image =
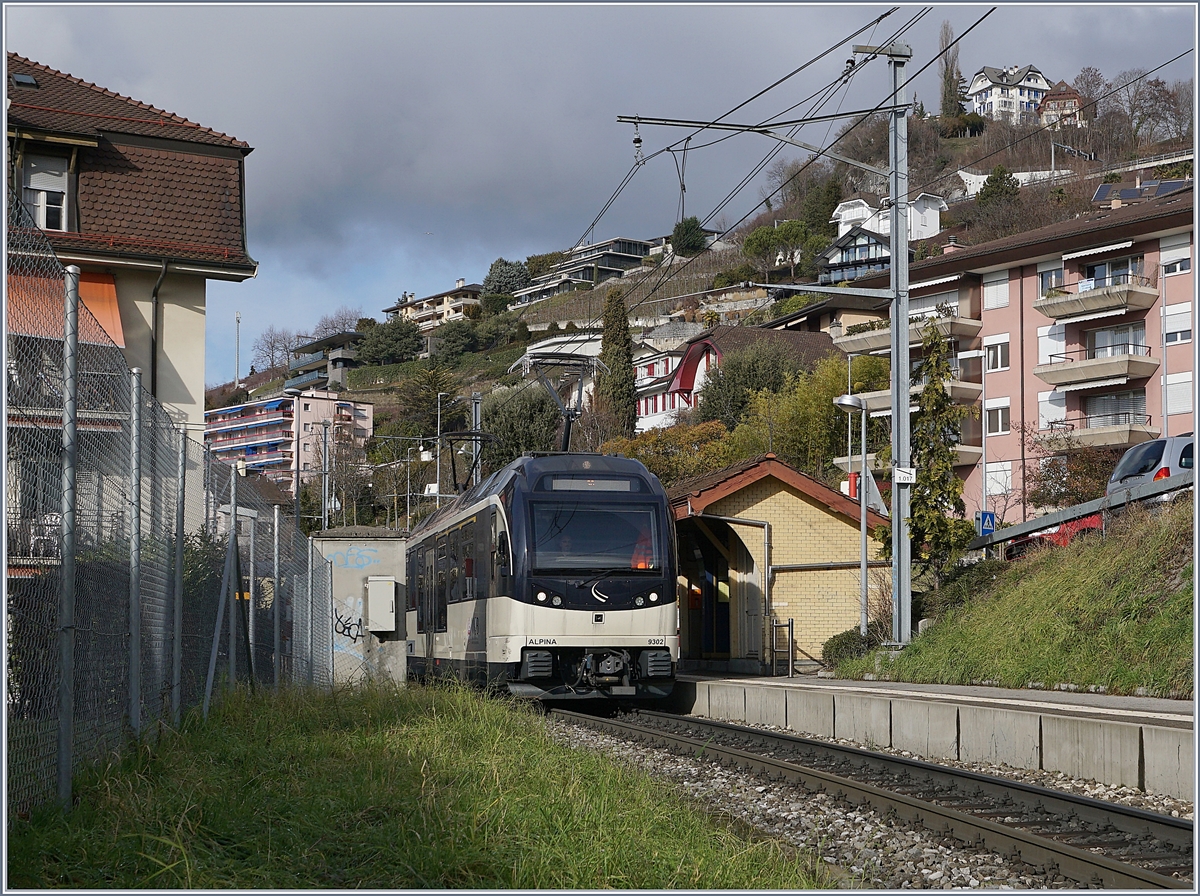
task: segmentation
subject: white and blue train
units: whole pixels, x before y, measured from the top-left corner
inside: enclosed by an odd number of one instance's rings
[[[548,700],[655,700],[671,694],[679,652],[674,523],[662,485],[639,461],[590,453],[520,457],[415,526],[406,547],[408,660],[409,674],[418,677],[450,676],[508,690],[511,694]]]

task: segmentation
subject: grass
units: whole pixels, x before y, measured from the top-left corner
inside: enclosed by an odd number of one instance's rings
[[[990,586],[953,610],[894,658],[883,650],[838,664],[838,674],[853,679],[869,673],[901,681],[958,684],[986,681],[1007,687],[1026,687],[1031,681],[1050,688],[1060,683],[1103,688],[1114,694],[1193,695],[1193,623],[1192,502],[1180,501],[1168,509],[1153,513],[1135,508],[1110,521],[1107,536],[1088,535],[1064,547],[1049,547],[1009,564]]]
[[[205,722],[193,717],[179,733],[165,732],[158,745],[140,747],[77,781],[74,811],[41,810],[28,820],[9,819],[9,883],[11,887],[138,888],[698,888],[801,889],[830,884],[811,858],[767,837],[751,835],[707,814],[667,785],[597,753],[573,750],[552,740],[533,709],[453,687],[398,689],[375,687],[324,695],[234,692]]]

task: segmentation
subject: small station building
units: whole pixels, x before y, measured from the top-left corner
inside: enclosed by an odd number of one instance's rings
[[[771,674],[774,667],[773,624],[792,622],[796,666],[819,663],[822,644],[833,635],[857,626],[860,620],[860,519],[858,502],[768,454],[678,483],[667,491],[677,528],[679,558],[680,670]],[[890,565],[879,557],[880,543],[874,536],[875,528],[888,520],[868,510],[868,556],[871,601],[890,600]],[[786,675],[785,636],[779,634],[779,671]]]

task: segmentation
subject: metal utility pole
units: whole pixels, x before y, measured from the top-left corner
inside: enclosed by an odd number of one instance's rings
[[[77,468],[78,320],[80,267],[70,264],[65,271],[63,361],[63,394],[61,476],[61,581],[58,634],[60,655],[57,748],[57,798],[64,810],[71,809],[73,780],[75,697],[75,643],[76,573],[75,554],[76,550]]]
[[[892,91],[888,102],[871,109],[774,122],[768,126],[671,119],[650,119],[638,116],[618,116],[618,122],[690,127],[757,133],[873,173],[888,180],[890,208],[890,285],[888,290],[803,284],[798,290],[825,294],[861,296],[889,300],[892,325],[891,366],[892,459],[892,570],[893,640],[901,645],[911,641],[911,545],[909,531],[912,480],[909,409],[910,371],[908,323],[908,189],[906,64],[913,54],[910,46],[897,42],[884,47],[854,45],[854,54],[885,55],[891,68]],[[884,170],[776,132],[774,129],[876,113],[889,114],[889,170]]]
[[[237,389],[240,383],[240,326],[241,316],[240,311],[235,313],[235,368],[234,389]]]
[[[473,440],[473,447],[472,466],[473,470],[472,485],[478,485],[481,477],[480,466],[481,441],[478,434],[481,430],[481,413],[482,395],[478,392],[473,392],[471,397],[472,407],[472,416],[471,431],[476,434]]]
[[[435,506],[440,508],[440,492],[441,456],[441,400],[443,396],[449,396],[450,393],[439,392],[437,396],[437,422],[436,426],[437,434],[437,444],[436,457],[437,461],[436,476],[436,491]]]
[[[323,531],[328,530],[328,512],[329,496],[328,492],[329,464],[328,441],[330,421],[325,418],[322,422],[323,430],[323,443],[322,498],[322,507],[321,518]]]

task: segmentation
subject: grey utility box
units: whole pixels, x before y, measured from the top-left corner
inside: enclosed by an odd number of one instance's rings
[[[397,629],[396,597],[397,593],[395,576],[368,576],[364,584],[366,601],[365,605],[366,629],[373,633],[395,633]]]

